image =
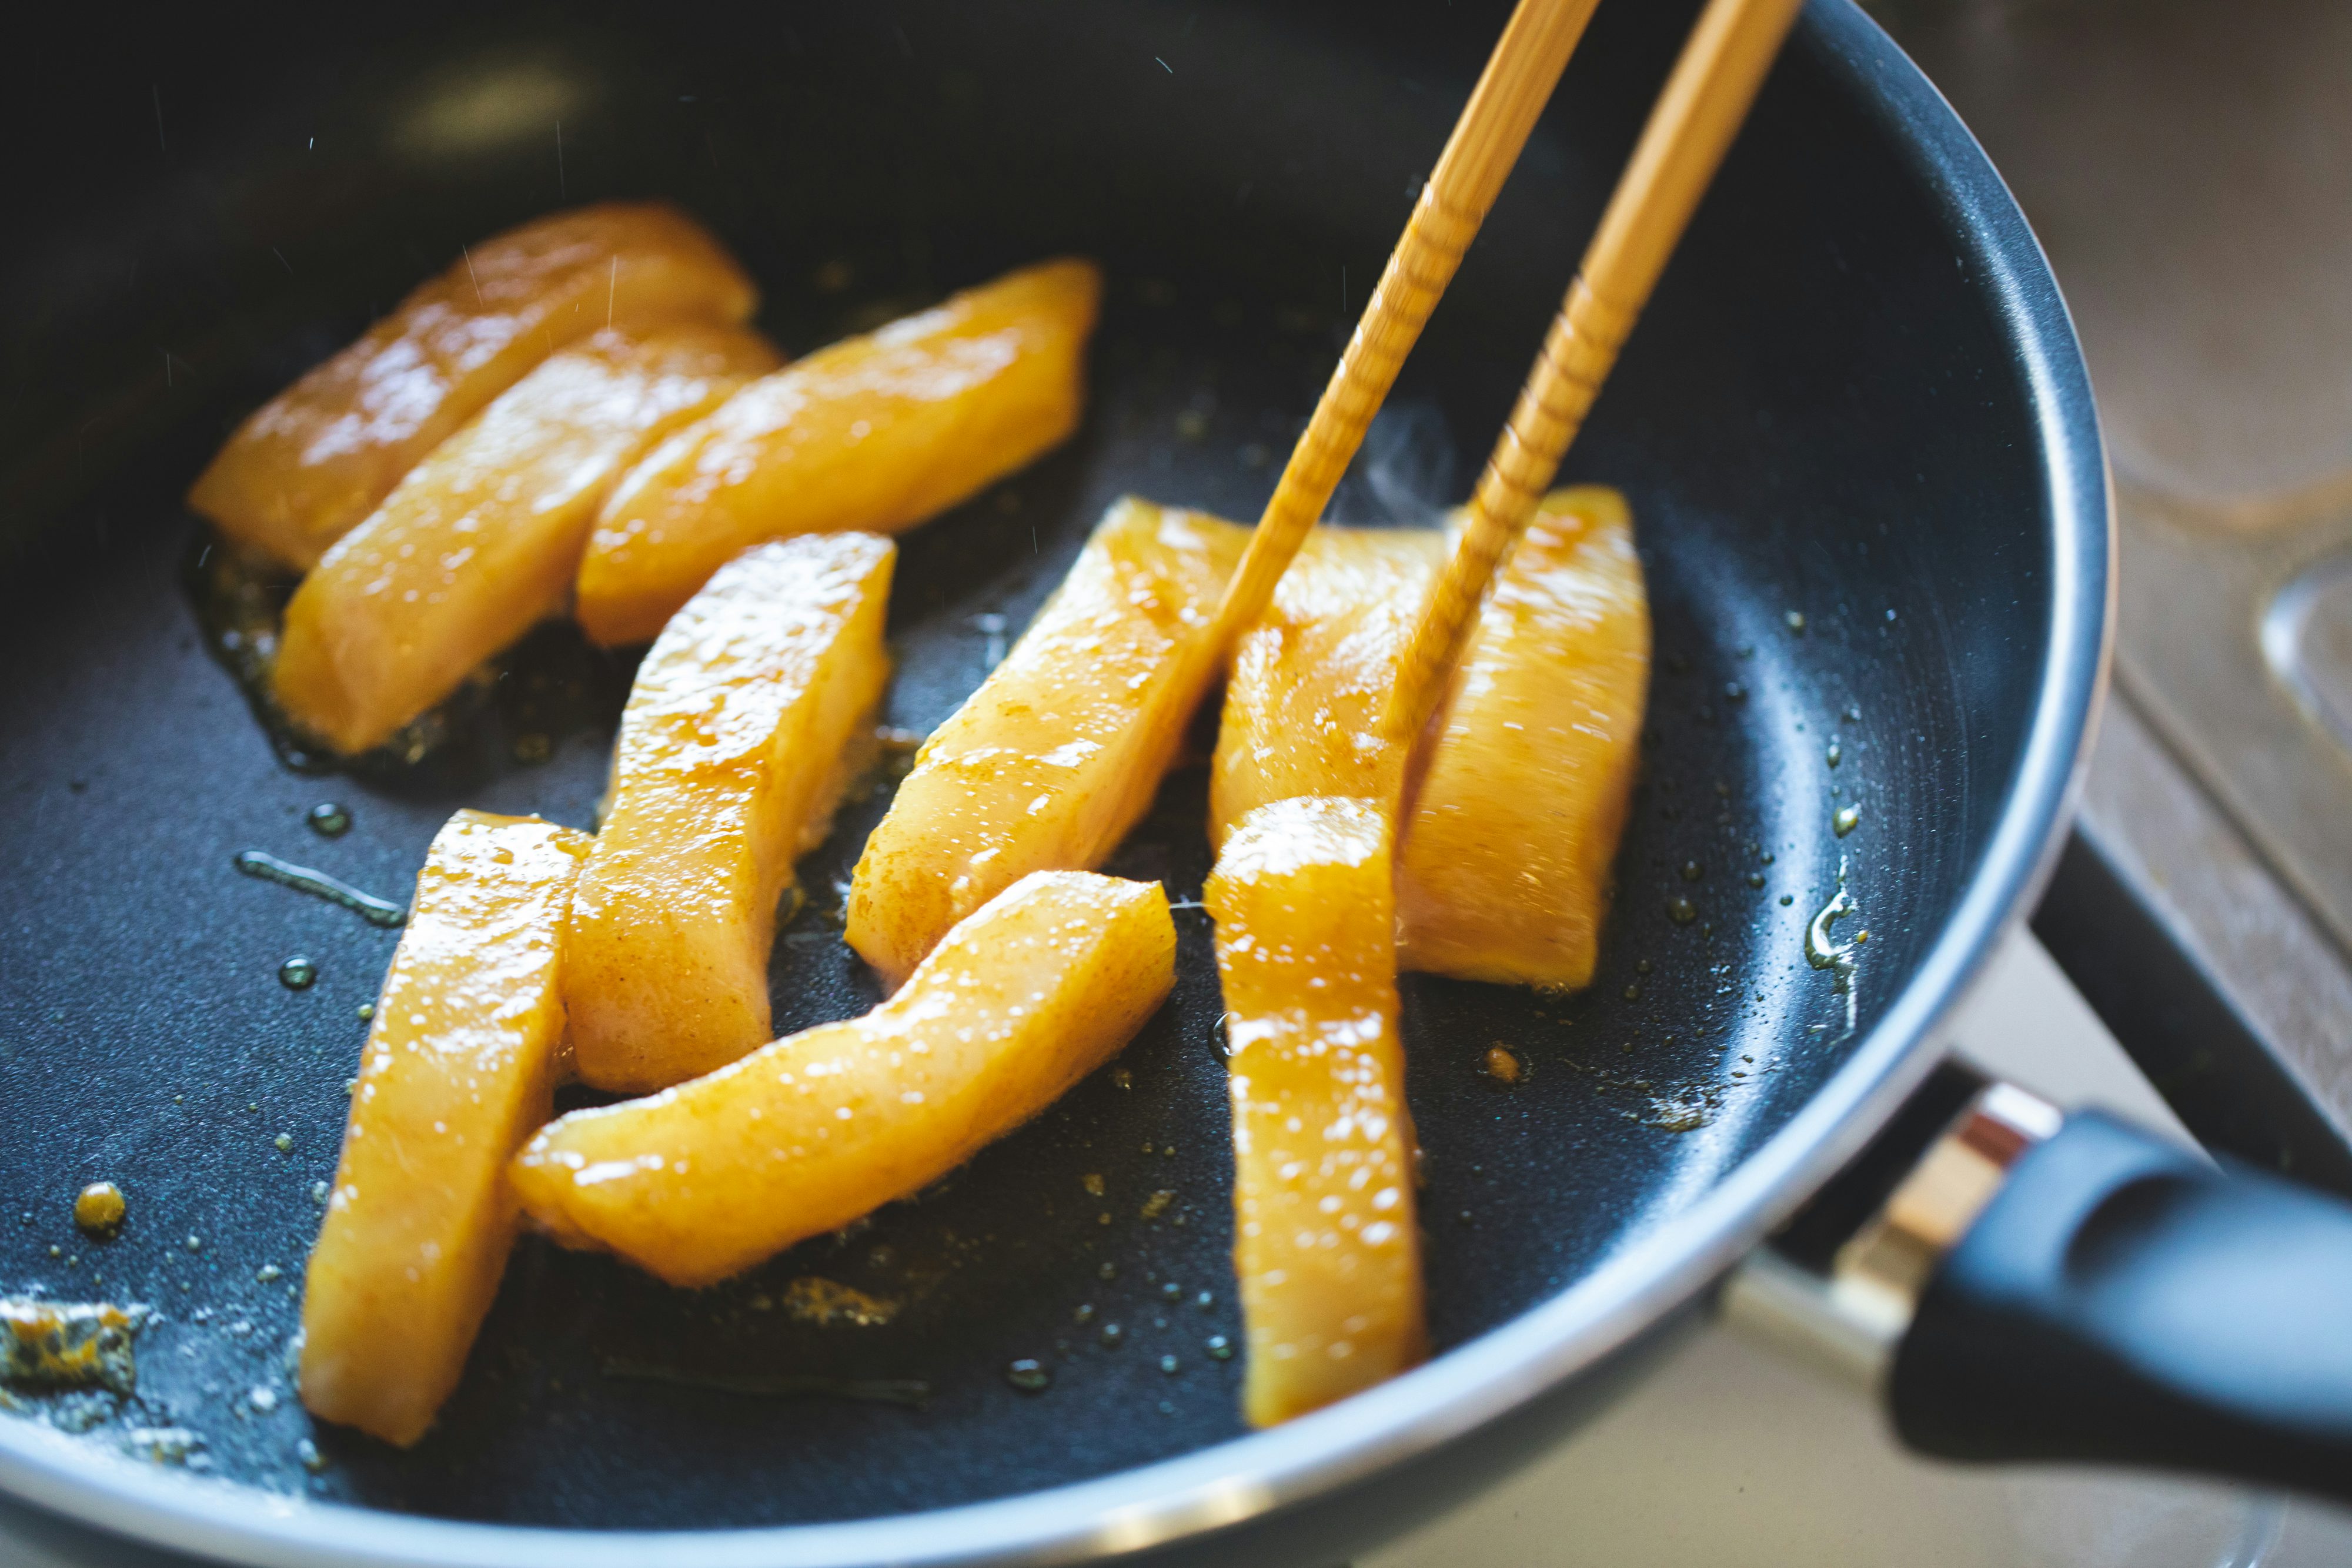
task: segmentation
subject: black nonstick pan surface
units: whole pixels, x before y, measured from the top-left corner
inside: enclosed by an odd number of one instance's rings
[[[1093,255],[1109,277],[1087,423],[1072,444],[902,540],[888,722],[922,732],[956,706],[1056,580],[1107,503],[1126,491],[1254,519],[1504,16],[1496,5],[898,5],[271,7],[50,23],[5,108],[13,232],[0,270],[0,1291],[152,1303],[135,1398],[50,1402],[0,1426],[0,1486],[162,1542],[261,1561],[588,1561],[589,1540],[416,1522],[700,1532],[667,1548],[708,1562],[1044,1557],[1149,1546],[1388,1477],[1353,1530],[1442,1500],[1460,1477],[1407,1464],[1595,1364],[1691,1293],[1848,1151],[1924,1064],[1923,1036],[2036,874],[2100,676],[2107,518],[2098,441],[2070,329],[2031,236],[1963,130],[1871,23],[1840,0],[1810,7],[1563,476],[1617,485],[1632,498],[1657,624],[1649,739],[1598,979],[1571,998],[1412,977],[1405,994],[1434,1363],[1370,1398],[1247,1442],[1239,1416],[1224,1076],[1206,917],[1184,911],[1178,993],[1111,1068],[934,1190],[701,1293],[527,1239],[440,1426],[406,1454],[308,1420],[288,1373],[302,1268],[392,933],[231,868],[255,848],[404,899],[433,831],[459,805],[589,823],[631,664],[544,629],[445,748],[413,768],[304,772],[252,717],[205,619],[215,563],[178,497],[233,423],[476,238],[535,214],[602,197],[667,197],[713,226],[763,284],[762,326],[796,353],[1040,256]],[[1337,521],[1419,523],[1465,493],[1693,9],[1609,0],[1331,513]],[[863,1010],[877,993],[839,936],[837,889],[888,797],[885,775],[810,859],[772,968],[780,1031]],[[1205,772],[1189,765],[1108,869],[1198,897]],[[1804,944],[1843,873],[1860,974],[1850,998]],[[793,1282],[814,1276],[896,1305],[887,1322],[808,1322]],[[73,1230],[72,1194],[99,1178],[124,1187],[131,1218],[110,1244]],[[195,1433],[187,1465],[128,1457],[132,1427]],[[1478,1070],[1498,1041],[1528,1066],[1512,1090]],[[305,825],[320,801],[349,809],[342,837]],[[1020,1357],[1051,1372],[1042,1393],[1007,1379]]]

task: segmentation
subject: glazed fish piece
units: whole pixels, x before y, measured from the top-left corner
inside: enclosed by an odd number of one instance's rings
[[[310,1412],[404,1447],[419,1440],[456,1383],[501,1274],[519,1218],[505,1167],[518,1146],[548,1118],[563,1027],[559,937],[588,836],[541,821],[460,810],[431,843],[413,908],[377,1003],[325,1219],[307,1269],[299,1385]]]
[[[456,691],[471,671],[544,618],[565,610],[595,510],[626,466],[659,437],[703,413],[780,360],[766,341],[742,327],[686,323],[645,330],[603,329],[541,362],[413,468],[367,518],[331,547],[289,601],[272,676],[274,695],[289,719],[345,754],[367,750]]]
[[[706,1073],[772,1039],[767,975],[779,897],[793,880],[794,859],[823,839],[847,779],[871,756],[872,716],[889,673],[883,635],[897,547],[874,534],[845,533],[797,538],[754,547],[727,565],[673,618],[642,664],[623,717],[608,809],[575,893],[567,931],[564,988],[579,1076],[604,1090],[642,1093]]]
[[[1173,988],[1174,929],[1160,886],[1066,871],[1029,875],[955,928],[892,998],[863,1018],[818,1027],[777,1041],[716,1072],[644,1100],[570,1113],[542,1130],[514,1162],[513,1179],[531,1217],[569,1246],[608,1249],[677,1286],[706,1285],[921,1188],[1040,1111],[1120,1049]]]
[[[1214,848],[1255,809],[1276,800],[1314,796],[1373,800],[1394,809],[1403,780],[1406,749],[1386,740],[1381,717],[1403,651],[1442,561],[1444,537],[1435,530],[1319,528],[1312,531],[1280,580],[1267,613],[1240,638],[1232,660],[1211,778],[1210,837]]]
[[[361,523],[427,453],[544,359],[596,329],[690,319],[736,324],[749,318],[758,299],[751,280],[709,235],[674,209],[659,204],[605,204],[544,216],[469,248],[350,346],[316,368],[249,416],[192,487],[187,503],[232,539],[295,569],[308,570],[338,538]]]
[[[1628,507],[1615,490],[1580,486],[1549,495],[1497,579],[1415,765],[1423,770],[1403,821],[1397,886],[1402,967],[1467,979],[1557,988],[1582,988],[1593,973],[1613,862],[1638,762],[1651,653],[1650,614]]]
[[[1417,1363],[1425,1353],[1423,1294],[1396,984],[1389,813],[1372,801],[1297,797],[1259,807],[1242,821],[1227,841],[1202,895],[1215,924],[1215,947],[1225,1007],[1235,1159],[1235,1264],[1248,1338],[1243,1413],[1255,1427],[1276,1425],[1373,1385]]]
[[[1067,438],[1083,411],[1084,351],[1098,309],[1099,273],[1091,263],[1066,259],[1019,270],[870,334],[838,342],[745,388],[707,417],[663,442],[624,480],[602,510],[579,576],[577,615],[590,637],[609,646],[647,641],[725,560],[754,542],[804,533],[845,530],[898,533],[950,507]]]
[[[1112,505],[1064,580],[1002,664],[921,747],[887,816],[870,836],[853,876],[845,937],[894,988],[958,921],[1032,871],[1091,869],[1108,854],[1146,810],[1181,739],[1207,660],[1214,609],[1247,538],[1247,529],[1208,517],[1127,497]]]

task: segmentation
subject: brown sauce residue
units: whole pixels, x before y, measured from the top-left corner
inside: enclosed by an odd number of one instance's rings
[[[18,1298],[0,1300],[0,1384],[36,1392],[96,1387],[124,1396],[133,1392],[137,1379],[132,1340],[141,1323],[142,1312],[107,1303],[49,1302]]]

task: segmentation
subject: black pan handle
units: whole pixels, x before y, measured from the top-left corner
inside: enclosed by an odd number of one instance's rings
[[[1970,1459],[2063,1459],[2184,1468],[2352,1500],[2352,1206],[2239,1166],[2221,1168],[2105,1115],[2084,1111],[2018,1156],[1997,1191],[1928,1277],[1891,1365],[1888,1390],[1895,1422],[1906,1443],[1930,1454]]]

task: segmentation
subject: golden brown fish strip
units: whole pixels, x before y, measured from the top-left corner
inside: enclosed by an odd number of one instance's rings
[[[1318,528],[1311,532],[1280,580],[1268,612],[1241,637],[1233,655],[1211,778],[1210,835],[1213,847],[1221,847],[1231,829],[1257,807],[1277,800],[1316,796],[1379,800],[1393,811],[1404,779],[1405,749],[1386,740],[1381,717],[1422,603],[1434,581],[1445,541],[1438,530]]]
[[[648,640],[723,562],[753,542],[804,533],[850,529],[897,534],[948,508],[1068,437],[1083,409],[1084,350],[1097,314],[1100,275],[1089,262],[1066,260],[1024,268],[869,334],[839,342],[746,388],[706,418],[659,444],[619,486],[601,514],[580,572],[577,615],[590,637],[609,646]]]
[[[1212,915],[1225,1007],[1235,1155],[1235,1258],[1248,1340],[1244,1412],[1253,1426],[1271,1426],[1357,1392],[1417,1363],[1425,1352],[1423,1295],[1395,974],[1390,821],[1373,801],[1294,797],[1258,808],[1230,836],[1202,895]]]
[[[772,347],[745,328],[687,322],[637,332],[606,329],[544,361],[411,470],[368,518],[334,544],[289,601],[272,677],[275,696],[290,719],[346,754],[366,750],[455,691],[478,664],[566,605],[595,510],[623,470],[650,444],[779,362]]]
[[[546,1127],[514,1161],[514,1180],[531,1216],[569,1245],[609,1249],[676,1285],[709,1284],[920,1188],[1040,1111],[1118,1050],[1160,1004],[1173,985],[1174,930],[1161,888],[1079,872],[1032,874],[956,927],[892,998],[863,1018],[819,1027],[772,1043],[725,1069],[646,1099],[569,1114]]]
[[[559,936],[588,836],[542,821],[464,810],[454,816],[430,846],[410,917],[377,1002],[325,1220],[308,1265],[299,1383],[311,1413],[405,1447],[423,1436],[455,1384],[495,1291],[517,1226],[517,1204],[506,1173],[513,1151],[548,1117],[563,1028]]]
[[[869,838],[853,877],[845,936],[894,988],[956,923],[1031,871],[1090,869],[1107,856],[1148,808],[1185,730],[1199,671],[1215,653],[1207,645],[1214,608],[1248,535],[1234,524],[1128,497],[1112,506],[1060,586],[1001,664],[924,745],[885,819]]]
[[[821,840],[860,749],[889,671],[883,633],[897,548],[873,534],[812,535],[754,547],[727,565],[675,616],[641,664],[622,723],[609,806],[575,895],[566,937],[565,986],[577,1071],[592,1085],[631,1093],[660,1089],[727,1064],[772,1039],[767,975],[779,896],[793,879],[794,859]]]
[[[1582,486],[1550,494],[1498,578],[1415,765],[1422,772],[1403,821],[1398,880],[1401,966],[1468,979],[1567,989],[1590,983],[1613,862],[1638,763],[1652,644],[1648,607],[1628,507],[1614,490]]]
[[[703,229],[668,206],[656,204],[606,204],[544,216],[469,248],[441,275],[422,285],[358,340],[316,368],[248,417],[191,488],[187,503],[232,538],[298,569],[309,569],[343,534],[360,523],[425,455],[543,359],[597,329],[696,319],[733,324],[748,318],[758,299],[749,277]]]

